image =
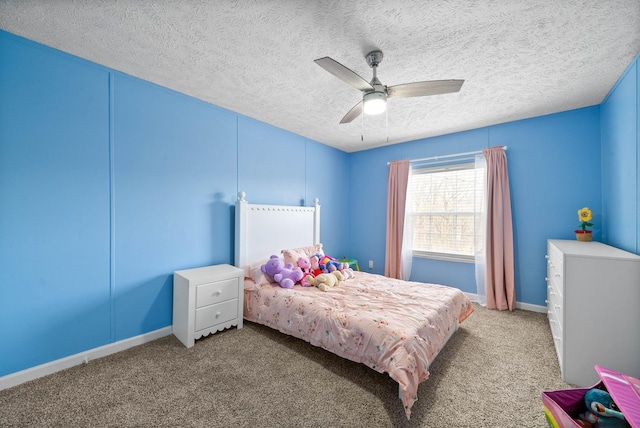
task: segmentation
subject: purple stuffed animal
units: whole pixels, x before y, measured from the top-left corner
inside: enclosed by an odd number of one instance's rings
[[[261,269],[264,274],[272,277],[274,281],[278,283],[283,288],[292,288],[296,282],[302,279],[303,275],[302,270],[297,267],[294,269],[291,263],[285,265],[283,260],[276,255],[272,255],[267,263],[261,266]]]
[[[268,282],[274,282],[273,276],[278,273],[284,268],[284,264],[283,260],[276,255],[272,255],[266,263],[261,266],[261,271],[266,275]]]

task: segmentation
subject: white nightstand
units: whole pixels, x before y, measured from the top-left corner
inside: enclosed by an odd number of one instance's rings
[[[243,305],[244,271],[231,265],[224,264],[185,270],[175,271],[173,285],[173,334],[187,347],[193,347],[195,340],[204,336],[234,326],[240,329],[243,325]]]

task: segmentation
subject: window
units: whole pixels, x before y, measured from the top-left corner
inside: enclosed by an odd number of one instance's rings
[[[476,177],[484,177],[484,169],[478,170],[473,162],[413,168],[410,180],[411,216],[413,233],[412,238],[413,252],[414,256],[458,261],[473,262],[475,251],[475,229],[477,206],[482,201],[484,190],[484,179],[477,180]]]

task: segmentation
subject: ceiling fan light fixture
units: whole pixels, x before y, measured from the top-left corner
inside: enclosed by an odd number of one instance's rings
[[[365,114],[370,115],[377,115],[385,112],[387,104],[387,97],[386,93],[379,91],[375,91],[367,93],[363,96],[363,110]]]

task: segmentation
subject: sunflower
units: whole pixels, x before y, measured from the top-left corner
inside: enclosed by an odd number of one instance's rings
[[[579,221],[581,222],[580,226],[584,232],[585,229],[586,231],[586,227],[590,227],[594,225],[589,221],[592,219],[592,214],[591,210],[587,207],[585,207],[579,210],[578,211]]]

